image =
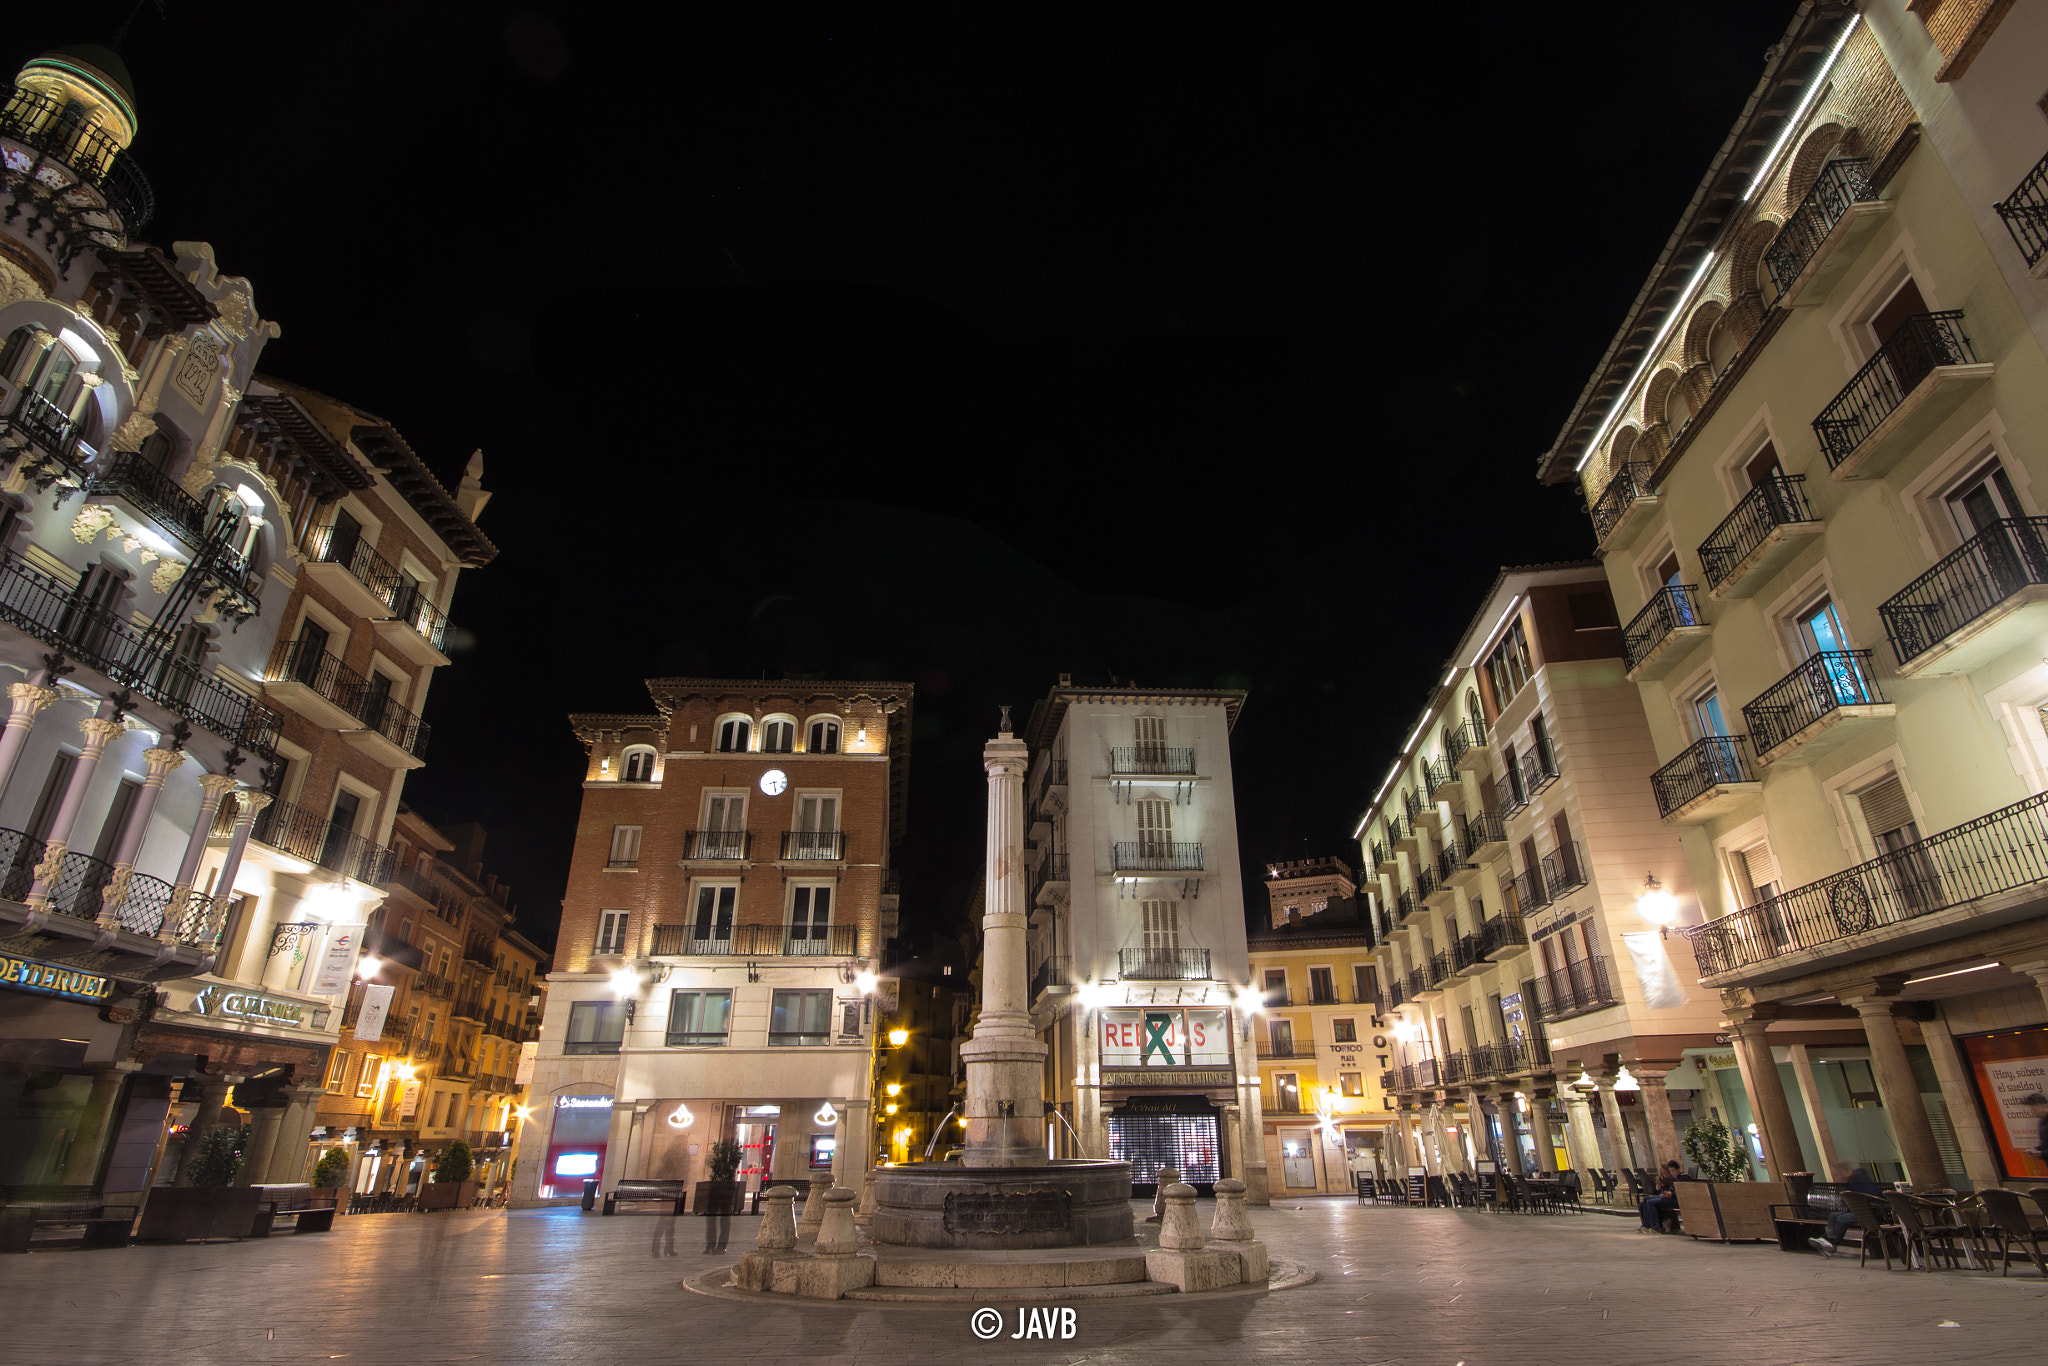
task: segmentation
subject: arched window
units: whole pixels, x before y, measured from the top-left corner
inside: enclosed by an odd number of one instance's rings
[[[1483,724],[1485,718],[1479,693],[1476,688],[1468,688],[1465,703],[1465,710],[1468,718]]]
[[[820,717],[809,721],[807,741],[807,751],[814,754],[839,752],[840,747],[840,723],[836,718]]]
[[[651,747],[638,746],[627,749],[623,755],[622,782],[654,782],[656,753]]]
[[[763,722],[761,752],[774,753],[793,753],[795,748],[796,723],[793,718],[785,716],[772,716]]]
[[[716,747],[718,752],[747,752],[750,747],[752,727],[750,720],[738,717],[730,717],[719,722]]]
[[[216,528],[223,512],[230,512],[237,520],[228,533],[228,547],[233,554],[252,565],[259,530],[266,524],[263,515],[265,505],[260,495],[243,483],[231,492],[224,487],[216,486],[209,493],[205,510],[205,521],[209,534]]]

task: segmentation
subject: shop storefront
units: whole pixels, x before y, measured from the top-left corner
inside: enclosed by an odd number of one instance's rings
[[[96,1152],[75,1151],[81,1139],[94,1138],[91,1115],[96,1074],[122,1052],[122,1028],[100,1020],[101,1008],[115,988],[108,977],[14,955],[0,955],[0,1186],[46,1186],[90,1184],[97,1176]]]
[[[585,1180],[602,1180],[611,1124],[613,1097],[609,1095],[560,1095],[553,1097],[553,1107],[540,1182],[539,1198],[554,1199],[582,1195]]]
[[[1134,1187],[1152,1186],[1160,1169],[1170,1168],[1205,1192],[1218,1180],[1231,1175],[1223,1125],[1223,1107],[1234,1102],[1236,1077],[1232,1015],[1227,1007],[1137,1006],[1103,1008],[1097,1012],[1103,1099],[1111,1160],[1130,1162]]]
[[[2004,1180],[2015,1185],[2048,1182],[2048,1080],[2048,1028],[2034,1028],[1958,1038],[1967,1060]]]

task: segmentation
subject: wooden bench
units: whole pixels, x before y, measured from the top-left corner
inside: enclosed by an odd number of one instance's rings
[[[41,1231],[74,1228],[82,1229],[81,1247],[91,1249],[127,1246],[139,1206],[111,1205],[84,1202],[61,1204],[10,1205],[0,1210],[0,1253],[28,1253]],[[52,1244],[70,1241],[63,1238],[44,1238],[43,1242]]]
[[[605,1196],[602,1213],[606,1215],[616,1214],[623,1205],[648,1205],[667,1206],[660,1212],[678,1215],[684,1214],[687,1195],[687,1183],[680,1180],[642,1180],[621,1180],[610,1194]]]
[[[339,1189],[330,1187],[317,1188],[301,1184],[260,1186],[264,1194],[264,1204],[253,1236],[268,1236],[278,1218],[291,1218],[294,1233],[331,1232],[339,1200]]]
[[[1786,1190],[1780,1182],[1748,1182],[1712,1183],[1701,1181],[1680,1181],[1674,1186],[1679,1195],[1683,1232],[1697,1239],[1724,1241],[1778,1241],[1773,1205],[1783,1205]]]

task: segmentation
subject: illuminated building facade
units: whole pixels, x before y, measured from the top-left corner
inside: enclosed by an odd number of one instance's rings
[[[650,714],[575,714],[570,720],[590,759],[531,1093],[536,1127],[516,1183],[515,1205],[577,1199],[588,1177],[609,1191],[622,1177],[706,1181],[710,1145],[728,1139],[743,1148],[742,1179],[750,1189],[830,1171],[838,1185],[860,1190],[870,1163],[873,1000],[882,943],[893,932],[897,895],[891,861],[905,826],[912,690],[908,683],[649,679]]]
[[[2019,1076],[2048,1064],[2048,836],[2048,675],[2041,622],[2048,481],[2048,122],[2040,106],[2048,17],[2038,5],[1885,3],[1804,6],[1539,472],[1545,480],[1580,484],[1622,619],[1624,663],[1647,711],[1657,770],[1638,792],[1681,846],[1693,891],[1674,908],[1698,965],[1696,990],[1719,1004],[1719,1036],[1686,1053],[1738,1107],[1758,1174],[1863,1164],[1882,1178],[1959,1188],[2044,1179]]]

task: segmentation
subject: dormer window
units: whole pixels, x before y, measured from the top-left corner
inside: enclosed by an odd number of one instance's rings
[[[795,746],[796,723],[792,719],[784,717],[771,717],[764,723],[762,734],[762,753],[793,753]]]
[[[837,753],[840,748],[840,726],[838,720],[819,718],[811,721],[808,734],[807,751],[811,753]]]
[[[640,783],[654,781],[656,755],[652,748],[639,747],[626,750],[622,762],[622,781]]]
[[[716,748],[718,752],[745,752],[749,750],[752,729],[750,720],[740,718],[729,718],[719,724]]]

